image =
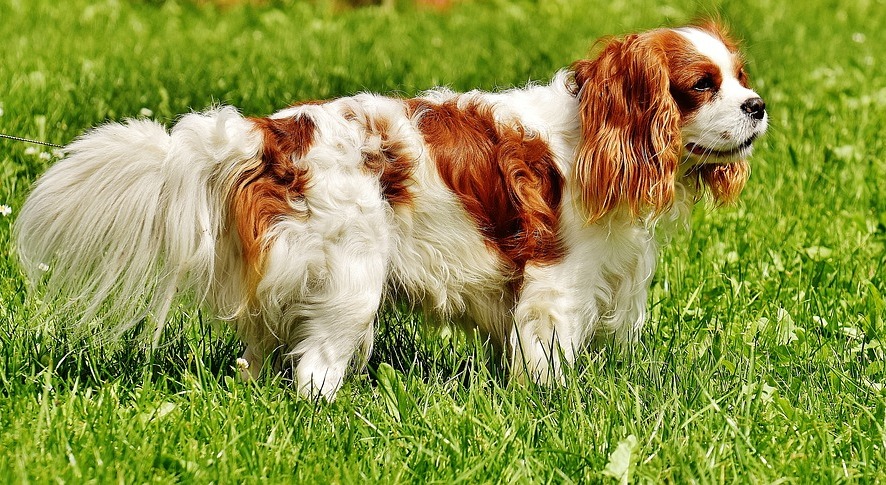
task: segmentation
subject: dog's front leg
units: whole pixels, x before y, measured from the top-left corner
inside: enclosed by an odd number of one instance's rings
[[[514,314],[514,324],[510,338],[511,372],[512,379],[522,382],[528,379],[541,384],[547,383],[562,382],[564,367],[570,366],[574,363],[576,351],[582,346],[583,333],[577,324],[575,316],[575,303],[570,287],[564,284],[556,266],[541,266],[527,265],[524,274],[524,280]]]

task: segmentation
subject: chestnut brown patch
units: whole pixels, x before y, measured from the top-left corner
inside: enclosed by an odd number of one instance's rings
[[[611,39],[595,59],[577,61],[572,67],[579,92],[582,137],[573,169],[572,180],[587,222],[592,223],[622,207],[631,217],[642,217],[648,214],[660,214],[673,203],[675,174],[681,147],[680,132],[681,112],[670,90],[669,65],[671,55],[665,42],[673,33],[664,29],[640,35],[630,35],[622,39]]]
[[[382,195],[393,208],[412,205],[413,197],[410,188],[412,184],[412,173],[414,160],[410,154],[407,141],[393,133],[391,121],[387,117],[362,115],[347,105],[342,111],[342,115],[346,120],[359,122],[365,131],[367,140],[377,140],[378,146],[368,146],[363,148],[363,161],[365,169],[369,172],[378,176],[382,190]]]
[[[744,188],[750,174],[750,166],[747,161],[741,160],[725,164],[702,164],[693,168],[689,175],[695,177],[696,185],[707,187],[717,204],[727,204],[734,203]]]
[[[667,53],[666,59],[670,80],[670,93],[679,107],[681,117],[684,121],[689,118],[705,103],[711,100],[714,94],[719,90],[723,80],[723,74],[718,66],[707,57],[698,52],[690,42],[678,33],[668,30],[661,33],[659,40],[662,50]],[[696,89],[700,81],[704,81],[712,87],[707,90]]]
[[[553,160],[553,155],[544,140],[519,125],[506,125],[495,122],[491,105],[473,101],[460,106],[454,101],[435,103],[424,100],[409,100],[407,111],[416,121],[441,178],[457,197],[490,245],[495,248],[514,269],[521,271],[527,262],[543,264],[557,261],[563,255],[563,247],[558,235],[559,209],[562,194],[563,178]]]
[[[238,233],[247,270],[247,284],[253,291],[261,277],[264,254],[264,239],[268,230],[279,217],[294,213],[289,201],[302,195],[308,180],[307,170],[297,166],[296,162],[308,152],[313,142],[315,125],[310,117],[299,115],[285,119],[253,118],[249,119],[263,136],[262,151],[259,158],[246,170],[241,173],[233,188],[230,204],[232,217]]]

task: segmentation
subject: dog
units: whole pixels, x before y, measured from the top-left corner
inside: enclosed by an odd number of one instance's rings
[[[14,226],[22,265],[33,284],[41,286],[57,317],[79,327],[118,337],[138,326],[155,345],[177,295],[188,295],[231,324],[246,348],[239,366],[244,378],[255,378],[277,354],[275,367],[288,366],[301,395],[333,399],[350,368],[362,368],[372,349],[376,314],[387,298],[400,298],[443,321],[466,321],[506,357],[513,380],[557,383],[581,350],[598,337],[631,343],[645,321],[647,294],[657,261],[656,227],[682,220],[706,192],[719,204],[734,202],[746,183],[753,142],[767,130],[768,117],[764,101],[750,87],[736,43],[715,22],[676,29],[664,28],[600,41],[597,54],[558,72],[550,83],[496,92],[431,90],[412,100],[368,94],[298,104],[264,118],[248,118],[229,106],[183,116],[170,131],[154,121],[135,119],[94,128],[68,146],[65,158],[51,167],[36,183]]]

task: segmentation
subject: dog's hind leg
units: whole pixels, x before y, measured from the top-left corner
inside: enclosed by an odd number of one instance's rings
[[[283,349],[283,363],[291,365],[299,393],[310,398],[321,396],[330,401],[340,387],[350,364],[361,369],[372,349],[375,316],[381,304],[388,274],[390,243],[389,207],[381,198],[370,194],[378,193],[378,183],[374,178],[362,176],[349,178],[339,174],[335,179],[317,178],[305,202],[311,215],[304,223],[281,224],[275,241],[270,249],[264,279],[259,286],[266,308],[275,307],[281,309],[263,315],[276,321],[276,334],[285,345]]]
[[[330,401],[341,386],[349,365],[354,363],[357,368],[365,364],[371,351],[374,335],[374,320],[382,299],[385,281],[387,259],[384,254],[367,252],[359,255],[351,253],[341,258],[331,258],[328,278],[319,293],[310,297],[301,311],[302,320],[299,325],[299,340],[287,356],[294,364],[294,377],[300,393],[309,398],[321,396]]]
[[[237,361],[237,369],[240,378],[245,381],[252,381],[259,378],[264,366],[274,353],[274,348],[267,344],[251,342],[244,340],[246,347],[241,357]],[[279,366],[275,366],[279,371]]]

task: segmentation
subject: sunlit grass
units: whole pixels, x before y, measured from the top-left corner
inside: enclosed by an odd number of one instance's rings
[[[234,104],[248,114],[266,114],[297,100],[330,98],[364,90],[409,95],[441,83],[458,90],[508,87],[546,78],[583,55],[598,36],[682,23],[700,15],[720,14],[743,39],[753,83],[767,101],[772,126],[752,158],[753,174],[739,207],[696,209],[690,234],[679,234],[665,247],[650,299],[651,316],[638,347],[623,355],[604,346],[585,355],[562,389],[511,386],[482,346],[459,334],[438,336],[415,331],[415,316],[391,309],[381,317],[379,338],[367,372],[349,380],[334,404],[306,403],[280,378],[247,385],[233,378],[239,343],[193,307],[177,312],[167,345],[151,354],[135,346],[81,346],[57,332],[38,330],[37,303],[27,298],[10,239],[10,228],[32,183],[58,156],[53,150],[0,140],[0,476],[16,481],[233,482],[257,480],[343,482],[577,482],[610,480],[605,469],[629,468],[633,480],[662,482],[883,482],[886,415],[884,325],[886,285],[886,110],[885,5],[881,0],[835,5],[826,1],[713,3],[568,1],[457,3],[447,12],[402,7],[341,10],[328,3],[273,2],[220,8],[188,2],[0,0],[0,132],[64,144],[98,122],[149,115],[168,124],[181,114],[219,103]]]

